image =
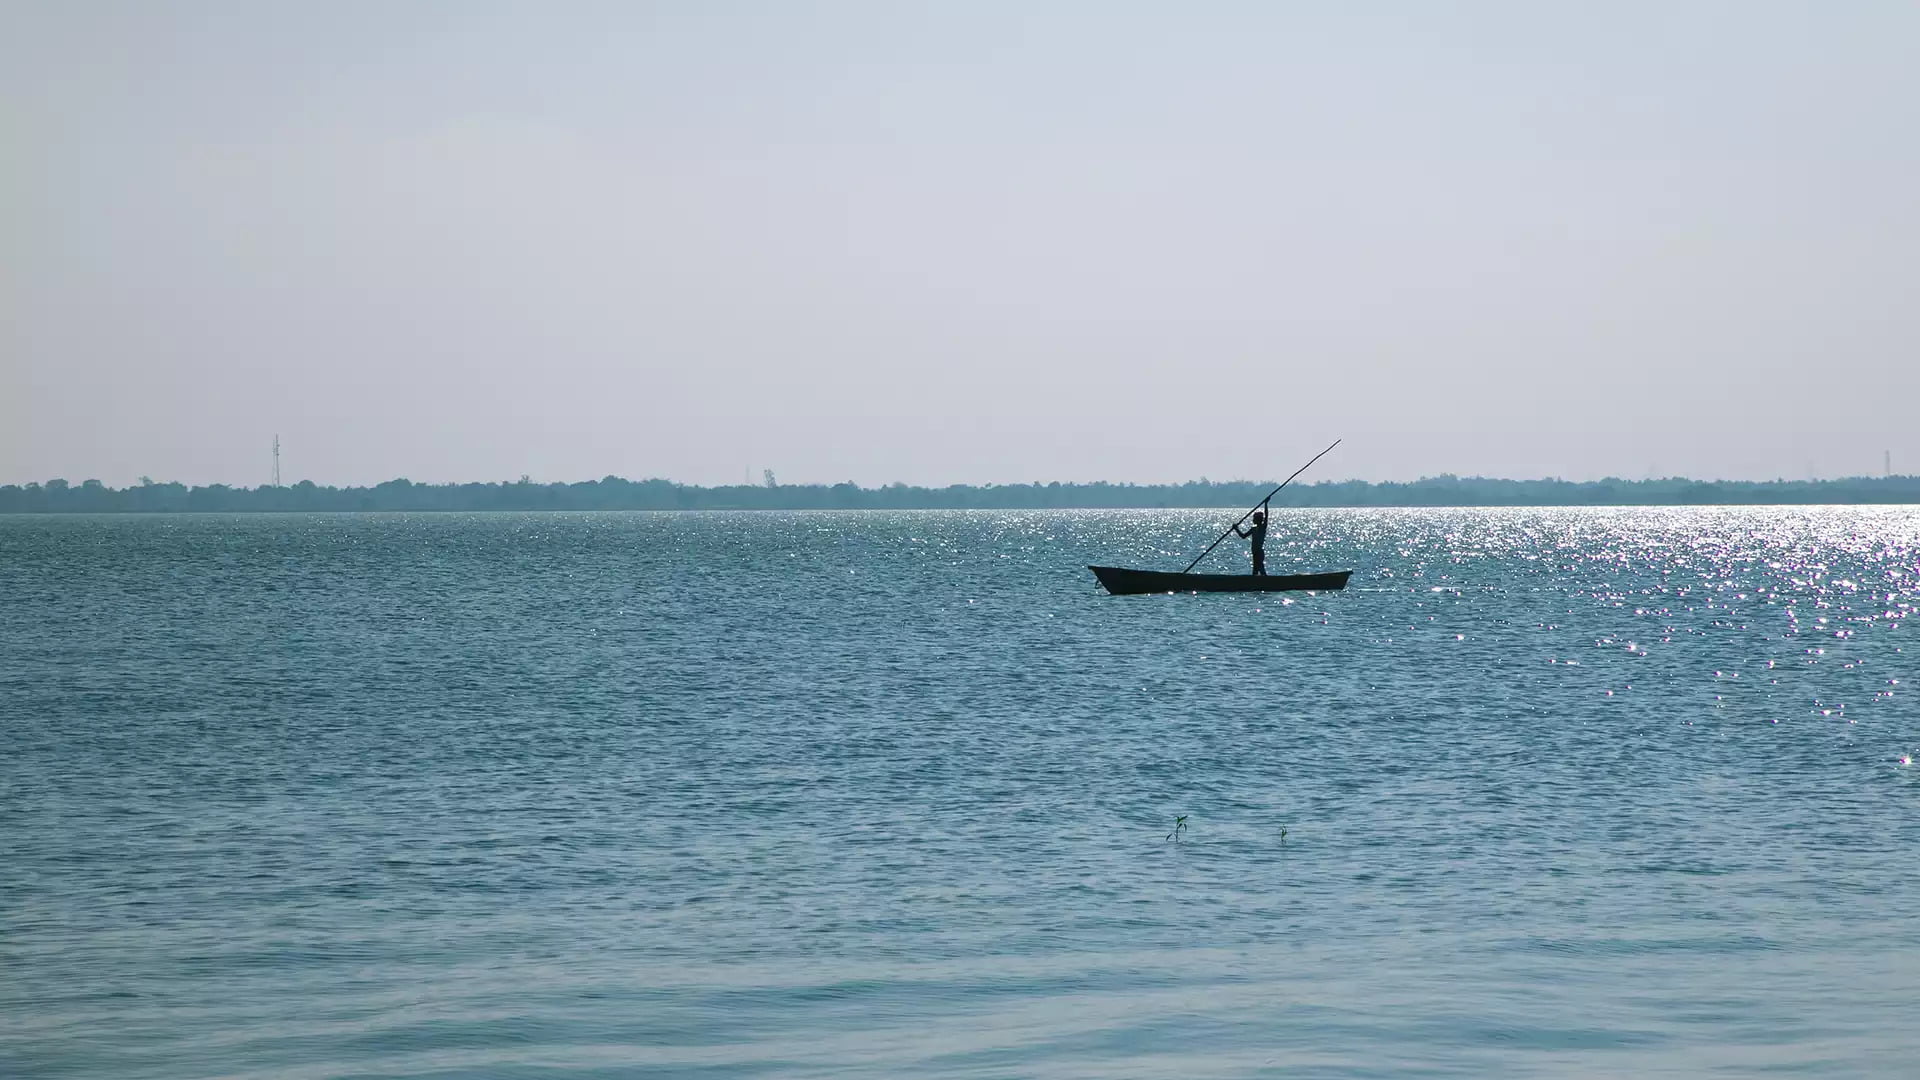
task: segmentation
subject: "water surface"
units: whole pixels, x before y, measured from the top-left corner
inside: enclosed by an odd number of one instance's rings
[[[1914,507],[1291,512],[1275,522],[1273,571],[1354,569],[1338,595],[1105,597],[1084,563],[1179,568],[1233,516],[1207,512],[373,515],[0,518],[0,1074],[39,1077],[1036,1077],[1900,1075],[1914,1064],[1920,786],[1913,640],[1920,515]]]

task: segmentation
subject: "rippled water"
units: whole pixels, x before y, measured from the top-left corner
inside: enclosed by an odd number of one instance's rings
[[[1920,511],[1910,508],[1289,512],[1270,543],[1274,571],[1354,568],[1350,590],[1331,595],[1105,597],[1083,563],[1178,568],[1225,524],[1206,512],[0,518],[0,1075],[31,1077],[1186,1076],[1907,1074],[1919,1042],[1919,714],[1913,697]]]

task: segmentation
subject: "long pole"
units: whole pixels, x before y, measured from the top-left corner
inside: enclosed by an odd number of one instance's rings
[[[1341,440],[1337,440],[1288,477],[1262,500],[1258,502],[1237,520],[1184,569],[1182,573],[1189,572],[1225,539],[1230,534],[1236,532],[1240,524],[1248,518],[1253,512],[1269,502],[1271,498],[1295,478],[1337,446]]]

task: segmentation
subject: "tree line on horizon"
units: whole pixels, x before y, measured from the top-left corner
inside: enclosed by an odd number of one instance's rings
[[[1273,489],[1274,481],[1191,481],[1179,484],[1055,483],[960,485],[932,488],[896,484],[867,488],[851,484],[696,486],[659,479],[632,481],[610,475],[598,481],[418,484],[401,478],[368,487],[319,486],[309,481],[283,486],[240,487],[151,482],[115,489],[91,479],[74,486],[64,480],[0,486],[0,513],[355,512],[374,511],[969,509],[1205,508],[1250,506]],[[1326,481],[1288,486],[1272,502],[1283,507],[1568,506],[1631,505],[1920,504],[1920,476],[1866,477],[1805,481],[1698,481],[1682,478],[1584,481],[1496,479],[1445,474],[1409,482]]]

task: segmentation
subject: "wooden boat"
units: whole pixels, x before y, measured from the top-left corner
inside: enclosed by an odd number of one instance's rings
[[[1100,582],[1112,595],[1132,595],[1175,592],[1264,592],[1287,591],[1336,591],[1344,588],[1352,572],[1348,570],[1314,574],[1282,575],[1231,575],[1157,571],[1098,566],[1089,566]]]
[[[1229,536],[1238,533],[1240,523],[1265,508],[1270,509],[1270,501],[1295,478],[1337,446],[1339,439],[1298,469],[1210,544],[1181,572],[1154,571],[1102,566],[1088,566],[1111,595],[1132,595],[1181,592],[1234,592],[1335,591],[1344,589],[1351,574],[1350,570],[1313,574],[1285,575],[1251,575],[1195,574],[1190,572]]]

